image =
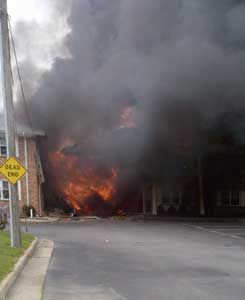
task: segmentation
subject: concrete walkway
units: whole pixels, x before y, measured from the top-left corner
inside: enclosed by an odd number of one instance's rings
[[[19,277],[11,289],[9,294],[6,299],[9,300],[25,300],[29,299],[34,300],[40,300],[42,296],[43,286],[49,263],[53,250],[54,245],[52,241],[43,239],[39,241],[35,251],[33,255],[28,262],[22,271]]]

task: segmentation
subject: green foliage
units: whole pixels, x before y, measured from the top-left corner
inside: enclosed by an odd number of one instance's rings
[[[33,240],[34,240],[34,236],[33,236],[29,234],[22,234],[22,241],[23,245],[22,248],[12,248],[10,245],[10,237],[9,232],[5,231],[1,231],[3,232],[0,232],[0,281],[9,273],[13,270],[14,266],[18,259],[30,245]]]

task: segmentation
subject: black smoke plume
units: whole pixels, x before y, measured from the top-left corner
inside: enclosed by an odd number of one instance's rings
[[[180,146],[190,146],[193,152],[200,150],[205,145],[203,130],[216,126],[217,120],[227,116],[239,114],[239,122],[237,118],[227,117],[224,122],[236,138],[243,139],[243,118],[245,110],[245,33],[245,1],[239,0],[118,0],[83,0],[63,1],[57,0],[62,7],[62,12],[67,11],[67,20],[70,30],[65,39],[64,44],[69,54],[64,58],[55,59],[50,70],[41,75],[40,82],[31,96],[30,105],[35,126],[43,128],[47,133],[46,151],[55,150],[67,137],[73,141],[73,146],[66,150],[83,156],[92,155],[108,166],[116,164],[122,171],[121,180],[125,185],[142,181],[142,174],[154,179],[163,176],[163,170],[175,169],[173,152]],[[132,129],[120,128],[121,115],[127,106],[134,110],[134,120],[136,127]],[[24,61],[22,67],[27,89],[33,89],[32,75],[35,71],[29,61]],[[32,38],[22,31],[22,37]]]

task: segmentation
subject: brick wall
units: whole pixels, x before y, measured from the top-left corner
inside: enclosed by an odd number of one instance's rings
[[[35,208],[38,215],[42,215],[42,203],[40,203],[40,192],[39,188],[40,188],[38,172],[38,166],[36,158],[37,158],[37,151],[38,151],[35,139],[33,138],[26,138],[27,143],[28,161],[28,176],[24,176],[21,180],[19,185],[20,199],[20,204],[21,210],[24,205],[27,205],[27,178],[29,185],[29,204]],[[18,140],[19,156],[17,156],[18,160],[25,166],[25,145],[23,137],[19,137]],[[0,207],[8,205],[8,201],[0,200]],[[0,157],[0,164],[2,164],[7,158]],[[3,177],[0,173],[0,179],[3,179]]]

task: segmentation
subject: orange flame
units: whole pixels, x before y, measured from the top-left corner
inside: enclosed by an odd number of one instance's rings
[[[133,108],[129,106],[124,109],[121,115],[121,123],[119,127],[120,128],[135,128],[136,126],[134,119],[134,110]]]
[[[82,210],[89,214],[90,208],[86,201],[87,199],[96,195],[100,197],[102,201],[107,202],[111,202],[116,191],[115,187],[117,178],[117,170],[113,169],[110,171],[108,176],[103,177],[97,174],[92,164],[88,162],[88,166],[84,167],[80,167],[79,162],[79,157],[72,155],[67,155],[61,151],[57,151],[50,153],[49,158],[50,161],[54,170],[58,171],[58,177],[56,177],[56,184],[60,193],[64,196],[69,205],[73,207],[75,210],[80,211]]]

